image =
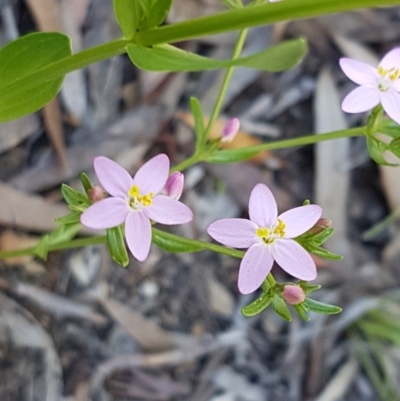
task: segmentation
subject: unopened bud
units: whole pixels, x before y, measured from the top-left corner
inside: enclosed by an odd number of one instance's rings
[[[221,139],[222,142],[231,142],[238,132],[240,127],[240,123],[239,119],[235,118],[233,118],[228,121],[223,129]]]
[[[91,188],[88,193],[88,196],[91,202],[94,203],[99,201],[105,198],[106,195],[105,192],[102,187],[98,186],[95,186]]]
[[[320,218],[310,230],[311,233],[313,234],[317,234],[321,232],[326,228],[327,228],[331,227],[332,223],[332,220],[324,218]]]
[[[184,175],[180,172],[175,172],[169,176],[162,192],[166,195],[174,199],[178,200],[181,196],[183,190],[184,182]]]
[[[283,298],[287,303],[292,305],[296,305],[304,301],[306,297],[304,292],[302,288],[300,286],[296,285],[285,285],[284,289],[281,294]]]

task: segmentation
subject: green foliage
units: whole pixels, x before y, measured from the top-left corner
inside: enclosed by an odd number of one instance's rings
[[[299,64],[307,52],[307,44],[305,40],[301,38],[288,41],[250,56],[231,60],[217,60],[205,57],[179,49],[173,46],[165,44],[151,47],[144,47],[133,44],[127,45],[127,51],[131,61],[141,69],[152,71],[168,71],[172,72],[193,71],[201,71],[238,66],[258,69],[264,71],[277,72],[289,69]]]
[[[341,260],[342,256],[333,253],[321,247],[321,245],[334,233],[334,228],[328,227],[318,227],[320,231],[313,232],[313,230],[309,230],[309,231],[294,239],[310,253],[323,258],[333,260]]]
[[[273,291],[269,291],[265,292],[259,297],[254,301],[248,305],[242,308],[242,314],[247,317],[255,316],[256,315],[260,313],[270,305],[275,295]]]
[[[207,138],[205,137],[206,133],[206,130],[204,126],[204,118],[201,105],[198,99],[194,97],[190,97],[190,105],[191,109],[194,119],[194,123],[196,138],[196,150],[197,152],[201,150],[206,142]]]
[[[221,164],[238,162],[247,160],[257,155],[260,151],[252,146],[248,147],[234,149],[222,150],[216,150],[207,156],[207,161],[211,163],[217,163]]]
[[[277,314],[283,319],[289,321],[293,320],[290,312],[285,301],[278,295],[275,295],[272,301],[272,307]]]
[[[366,134],[367,147],[370,155],[373,160],[378,164],[385,166],[396,166],[396,164],[394,164],[387,162],[383,154],[390,149],[391,151],[390,146],[379,139],[372,135],[368,134],[367,136]]]
[[[322,314],[336,314],[341,312],[342,308],[333,305],[327,304],[313,300],[307,297],[303,303],[303,304],[307,312],[308,311],[309,311]]]
[[[65,35],[58,33],[34,33],[22,37],[8,44],[0,50],[0,122],[5,122],[28,114],[36,111],[42,107],[52,99],[58,92],[61,86],[63,80],[63,76],[59,76],[44,83],[35,80],[25,81],[21,85],[21,79],[26,78],[43,68],[70,55],[71,51],[70,39]]]
[[[85,210],[86,208],[90,206],[90,202],[87,196],[65,184],[62,184],[61,188],[61,192],[65,200],[69,207],[72,211],[81,212]]]
[[[125,38],[128,40],[134,38],[137,31],[142,31],[156,27],[162,23],[165,19],[172,4],[172,0],[114,0],[113,2],[115,15]]]
[[[123,267],[127,266],[129,262],[129,256],[125,244],[123,231],[122,226],[118,226],[107,230],[107,244],[109,252],[112,258],[115,262]]]
[[[200,244],[196,244],[196,242],[182,237],[159,230],[155,228],[152,228],[152,240],[156,245],[162,249],[172,253],[198,252],[204,249]]]
[[[93,186],[89,178],[86,173],[82,172],[80,175],[80,179],[83,187],[86,193],[87,194]]]

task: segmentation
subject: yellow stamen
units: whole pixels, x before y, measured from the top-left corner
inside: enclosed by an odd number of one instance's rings
[[[283,222],[282,220],[278,219],[278,223],[276,227],[274,228],[273,233],[276,235],[280,236],[281,238],[285,236],[285,230],[286,226]]]
[[[137,185],[133,185],[128,192],[129,200],[129,206],[132,208],[136,208],[141,205],[144,206],[150,206],[152,203],[152,199],[155,195],[154,191],[150,193],[145,195],[142,195],[138,186]]]
[[[128,195],[131,197],[137,197],[141,194],[140,193],[139,189],[137,185],[133,185],[129,191],[128,190]]]
[[[261,237],[260,238],[264,237],[268,237],[270,232],[271,231],[267,228],[258,228],[256,232],[257,236]]]

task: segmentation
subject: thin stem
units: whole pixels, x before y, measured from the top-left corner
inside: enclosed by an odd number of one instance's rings
[[[217,163],[223,163],[232,162],[237,155],[238,159],[245,151],[253,156],[258,153],[263,151],[302,146],[313,144],[320,142],[348,137],[363,136],[368,128],[365,126],[322,134],[314,134],[297,138],[280,140],[247,147],[219,151],[211,155],[206,161]]]
[[[205,132],[205,138],[209,138],[208,137],[212,127],[217,119],[221,111],[222,106],[231,80],[235,67],[232,66],[227,69],[221,88],[212,113]],[[248,31],[248,29],[243,29],[240,33],[232,55],[232,60],[236,59],[239,57],[244,46]]]
[[[317,16],[354,10],[362,8],[368,8],[380,6],[388,6],[400,4],[399,0],[298,0],[294,1],[285,1],[260,5],[227,11],[170,25],[155,28],[145,31],[137,33],[134,39],[135,43],[146,46],[164,43],[172,43],[221,33],[229,31],[242,29],[284,21],[289,19],[293,20],[316,17]]]
[[[175,167],[171,168],[170,173],[172,173],[178,171],[182,171],[203,160],[202,159],[199,154],[194,154],[189,158],[183,161],[177,165]]]

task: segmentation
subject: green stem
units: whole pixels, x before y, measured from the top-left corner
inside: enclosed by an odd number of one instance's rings
[[[183,161],[177,165],[175,167],[171,168],[170,173],[172,173],[178,171],[182,171],[197,163],[204,160],[202,158],[199,154],[194,154],[189,158]]]
[[[208,138],[210,132],[213,125],[217,119],[221,111],[222,106],[233,74],[235,67],[232,66],[227,69],[221,88],[206,129],[204,136]],[[236,59],[239,57],[244,46],[248,31],[248,29],[243,29],[240,33],[232,55],[232,60]]]
[[[235,155],[240,161],[240,155],[245,152],[252,157],[256,154],[264,151],[271,150],[302,146],[318,143],[319,142],[349,137],[361,136],[365,134],[367,127],[365,126],[322,134],[304,136],[297,138],[280,140],[247,147],[219,151],[211,155],[206,161],[217,163],[224,163],[231,162],[235,159]],[[247,156],[243,159],[249,158]]]
[[[260,5],[227,11],[213,15],[194,19],[166,26],[159,27],[137,33],[134,39],[135,43],[148,46],[156,44],[177,42],[221,33],[234,30],[238,30],[262,25],[275,23],[287,20],[294,20],[319,16],[329,14],[350,11],[362,8],[397,5],[400,4],[399,0],[298,0],[294,1],[285,1]]]

